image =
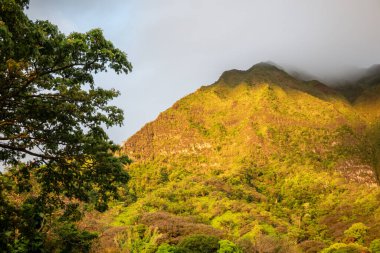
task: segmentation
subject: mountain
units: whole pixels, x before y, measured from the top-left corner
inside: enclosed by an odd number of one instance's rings
[[[342,85],[338,85],[337,89],[348,98],[351,102],[353,102],[358,99],[364,92],[368,93],[372,89],[377,87],[380,83],[380,64],[374,65],[367,69],[357,70],[361,74],[356,73],[351,79],[350,81],[346,81],[346,84]]]
[[[144,228],[143,236],[152,249],[168,247],[167,243],[181,247],[192,237],[201,234],[224,240],[246,252],[318,252],[325,248],[325,252],[333,252],[336,247],[365,253],[371,242],[380,237],[380,98],[379,67],[373,68],[353,86],[348,88],[331,88],[318,81],[300,81],[274,65],[260,62],[246,71],[232,70],[224,72],[216,82],[200,89],[178,101],[155,120],[147,124],[123,144],[122,153],[131,157],[134,162],[127,168],[132,178],[125,199],[125,203],[114,207],[112,226],[105,231],[115,231],[112,238],[123,238],[121,231],[129,231],[129,238],[139,226]]]
[[[204,166],[209,167],[210,163],[217,168],[231,169],[225,164],[240,166],[238,161],[244,159],[267,162],[275,156],[280,157],[297,154],[298,159],[310,159],[315,155],[324,162],[337,163],[336,159],[327,159],[327,156],[340,155],[339,150],[343,148],[353,148],[354,144],[359,146],[363,144],[357,140],[356,133],[368,128],[366,119],[354,108],[369,104],[372,105],[373,101],[368,100],[365,92],[356,100],[354,105],[350,104],[345,97],[333,89],[317,81],[302,82],[292,77],[285,72],[271,65],[260,63],[245,71],[233,70],[224,72],[216,83],[202,88],[177,102],[154,121],[146,125],[122,146],[125,153],[136,160],[176,160],[186,157],[196,158],[205,161]],[[377,172],[378,168],[372,166],[371,171]],[[192,169],[195,162],[190,160]],[[358,152],[352,152],[356,157]]]
[[[380,65],[374,65],[366,71],[365,75],[357,81],[356,86],[360,87],[362,91],[355,101],[354,106],[363,114],[367,116],[371,121],[376,122],[380,116],[380,109],[379,111],[380,105]]]

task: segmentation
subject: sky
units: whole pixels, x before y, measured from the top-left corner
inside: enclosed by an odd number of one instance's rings
[[[125,114],[125,124],[121,127],[114,127],[107,130],[111,139],[120,144],[147,123],[155,119],[159,113],[170,107],[174,102],[204,85],[210,84],[217,80],[223,71],[231,69],[247,69],[258,62],[269,61],[274,62],[289,71],[301,71],[320,80],[328,82],[354,72],[359,68],[366,68],[380,63],[380,0],[207,0],[35,0],[31,0],[27,14],[31,20],[48,20],[57,25],[61,31],[67,34],[74,31],[85,32],[93,28],[101,28],[107,38],[113,42],[115,46],[126,52],[134,70],[129,75],[119,75],[109,72],[96,76],[96,82],[101,87],[118,89],[122,95],[111,103],[123,109]]]

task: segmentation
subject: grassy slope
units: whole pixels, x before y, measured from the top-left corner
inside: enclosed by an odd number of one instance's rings
[[[202,88],[179,101],[132,137],[124,144],[124,152],[136,161],[128,168],[132,177],[127,207],[121,204],[112,211],[117,213],[112,224],[113,228],[141,224],[159,228],[160,237],[153,244],[165,242],[176,243],[189,234],[211,234],[237,242],[248,252],[258,245],[258,240],[264,236],[274,238],[279,245],[296,245],[299,250],[320,249],[334,242],[346,240],[343,232],[354,223],[363,222],[370,228],[364,242],[368,243],[380,235],[380,193],[376,178],[379,161],[379,133],[376,122],[379,117],[380,107],[376,106],[380,101],[375,97],[370,101],[362,95],[354,106],[336,92],[318,82],[301,82],[272,66],[264,64],[259,64],[245,72],[236,70],[225,72],[215,84]],[[172,229],[168,229],[168,224],[176,224]]]

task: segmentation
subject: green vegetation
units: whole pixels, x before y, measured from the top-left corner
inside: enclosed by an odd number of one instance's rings
[[[131,161],[125,156],[115,157],[114,153],[120,148],[110,141],[103,128],[122,124],[123,114],[120,109],[108,103],[120,93],[114,90],[107,90],[97,87],[94,82],[93,74],[111,69],[118,73],[128,73],[132,68],[125,54],[104,38],[101,30],[95,29],[85,33],[72,33],[67,36],[59,31],[56,26],[47,21],[32,21],[25,15],[24,10],[29,4],[29,0],[0,0],[0,7],[0,154],[2,168],[7,167],[0,174],[0,252],[89,252],[91,242],[98,234],[85,231],[75,224],[81,219],[84,212],[95,208],[100,211],[106,211],[108,202],[118,196],[119,187],[126,184],[129,177],[123,166]]]
[[[162,253],[167,252],[232,253],[253,252],[257,253],[336,252],[380,252],[380,190],[379,186],[380,164],[380,96],[378,79],[367,77],[360,86],[360,93],[356,94],[346,89],[343,94],[349,94],[349,101],[339,92],[316,81],[303,82],[268,64],[259,64],[246,71],[226,71],[217,82],[183,98],[129,139],[120,150],[109,140],[102,127],[122,124],[122,112],[107,103],[119,94],[113,90],[105,90],[95,87],[92,74],[110,68],[119,73],[128,73],[132,68],[125,55],[104,38],[100,30],[65,35],[47,21],[31,21],[23,13],[29,1],[15,0],[0,0],[0,58],[0,86],[2,111],[0,121],[0,159],[8,167],[0,176],[0,252],[111,252]]]
[[[345,236],[347,241],[352,241],[362,243],[364,242],[364,238],[368,231],[369,227],[368,227],[364,224],[360,222],[361,223],[355,223],[349,228],[345,231],[344,230],[344,234]]]
[[[217,252],[220,253],[242,253],[242,250],[237,246],[233,243],[227,240],[220,240],[219,242],[219,246],[220,246]]]
[[[377,240],[373,240],[370,245],[370,249],[371,253],[376,253],[380,252],[380,239],[375,239]]]
[[[362,253],[369,252],[368,249],[360,245],[353,243],[348,244],[342,243],[336,243],[321,251],[321,253]]]
[[[199,253],[211,253],[215,252],[219,249],[219,245],[218,243],[219,239],[215,237],[211,236],[203,235],[194,235],[187,237],[184,239],[179,243],[179,247],[186,249],[190,252]]]
[[[215,236],[226,252],[233,250],[245,252],[361,252],[369,252],[373,240],[375,245],[380,236],[380,190],[378,186],[379,155],[378,118],[362,114],[362,108],[348,102],[342,95],[318,82],[304,83],[271,66],[261,64],[246,71],[225,72],[219,81],[209,87],[204,87],[179,101],[125,143],[122,151],[135,160],[127,169],[132,179],[129,183],[129,194],[136,199],[125,206],[119,205],[118,213],[114,216],[113,227],[135,224],[157,227],[162,236],[157,245],[160,250],[184,250],[181,241],[190,236],[202,235]],[[168,222],[156,222],[163,219]]]

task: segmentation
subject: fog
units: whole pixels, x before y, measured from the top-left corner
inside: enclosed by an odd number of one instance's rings
[[[203,85],[213,83],[223,71],[230,69],[247,69],[259,62],[271,60],[291,73],[297,72],[304,79],[316,79],[333,84],[355,79],[363,73],[363,69],[380,62],[380,1],[376,0],[235,0],[146,0],[72,1],[31,0],[30,7],[27,13],[31,19],[47,19],[58,25],[63,32],[68,33],[75,31],[83,32],[96,27],[102,28],[105,34],[115,45],[126,52],[134,67],[133,72],[126,76],[117,76],[109,72],[98,76],[96,81],[104,87],[116,87],[123,94],[113,102],[125,111],[125,125],[121,128],[111,128],[108,132],[113,140],[120,143],[173,104],[177,100]]]

